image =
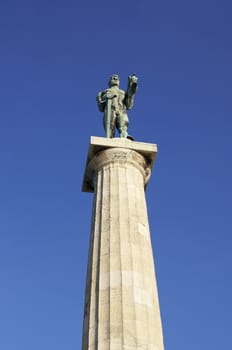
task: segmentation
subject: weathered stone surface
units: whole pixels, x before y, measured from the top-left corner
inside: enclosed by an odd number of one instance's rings
[[[83,190],[88,191],[94,191],[94,199],[90,245],[86,287],[85,312],[84,317],[82,350],[164,350],[158,297],[152,252],[144,189],[149,178],[157,149],[155,145],[146,144],[119,139],[91,138],[91,142],[85,174]]]
[[[100,152],[107,149],[116,148],[122,148],[132,150],[136,152],[140,155],[143,156],[147,166],[145,170],[146,174],[144,181],[146,185],[149,180],[150,174],[157,152],[157,144],[151,144],[139,142],[131,141],[126,139],[120,138],[114,138],[114,139],[98,137],[94,137],[92,136],[90,141],[90,145],[88,153],[86,166],[82,188],[82,192],[94,192],[92,174],[90,173],[89,164],[90,161],[95,161],[94,156]]]

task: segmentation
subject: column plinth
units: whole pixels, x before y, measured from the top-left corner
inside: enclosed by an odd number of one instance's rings
[[[128,140],[99,138],[92,137],[87,162],[83,186],[83,191],[94,192],[94,197],[89,255],[86,287],[82,350],[164,350],[158,297],[146,205],[144,189],[148,182],[157,150],[156,145],[133,142]]]

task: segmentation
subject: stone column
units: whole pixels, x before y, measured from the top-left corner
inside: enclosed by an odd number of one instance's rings
[[[86,289],[83,334],[82,350],[164,350],[158,297],[145,197],[144,189],[150,176],[152,166],[157,150],[156,145],[135,142],[124,139],[112,139],[91,137],[91,141],[83,185],[83,191],[94,192],[94,198]]]

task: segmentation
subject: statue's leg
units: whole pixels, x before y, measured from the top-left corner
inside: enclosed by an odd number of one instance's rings
[[[116,122],[116,126],[119,133],[119,136],[122,138],[127,138],[128,134],[128,131],[127,133],[129,122],[128,117],[126,113],[119,115]]]

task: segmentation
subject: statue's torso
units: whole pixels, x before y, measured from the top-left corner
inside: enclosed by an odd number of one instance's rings
[[[126,106],[124,102],[125,96],[125,92],[117,87],[112,87],[108,89],[105,91],[110,91],[116,97],[113,97],[112,102],[112,109],[119,113],[127,111],[126,110]]]

